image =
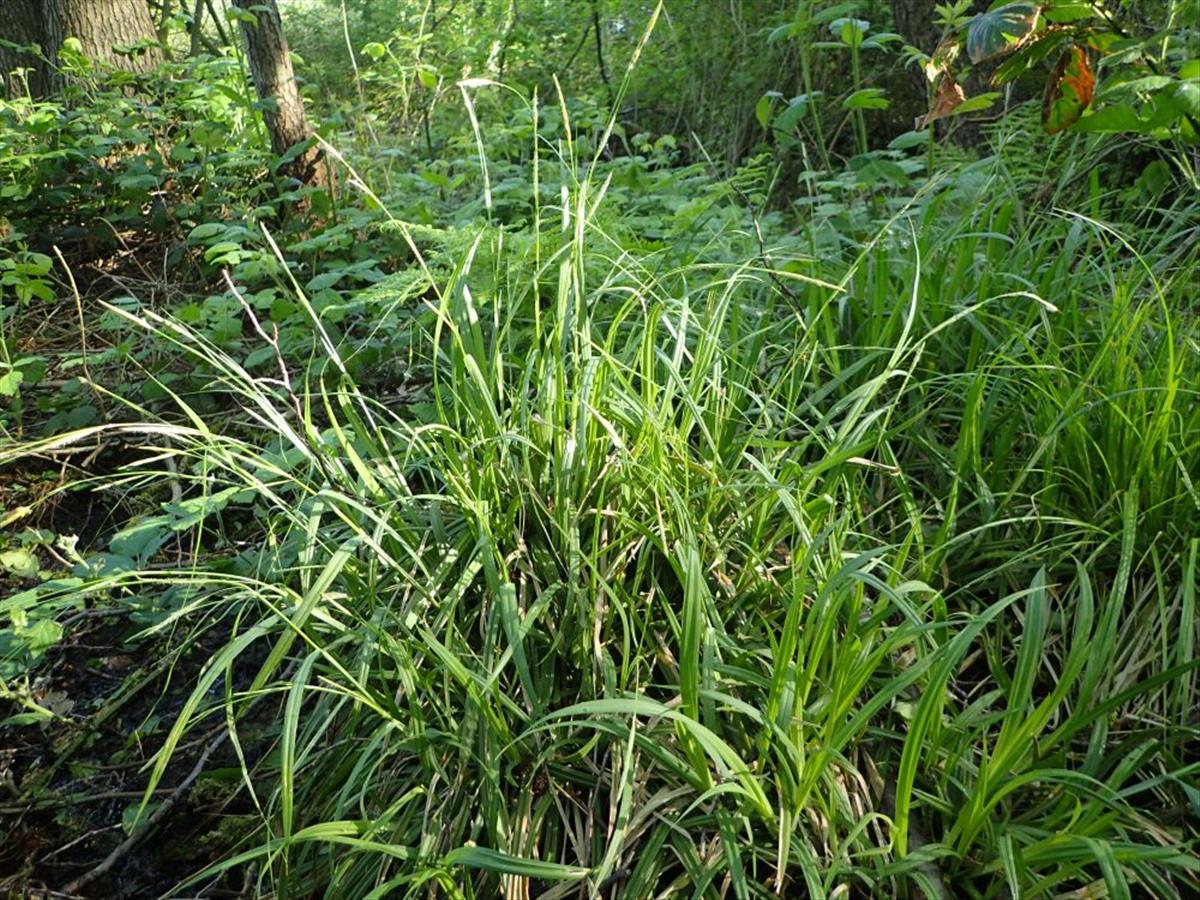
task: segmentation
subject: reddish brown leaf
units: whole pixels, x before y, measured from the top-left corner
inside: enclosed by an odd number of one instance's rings
[[[915,130],[922,130],[933,122],[950,115],[964,102],[965,96],[963,89],[950,74],[946,73],[942,77],[938,84],[933,103],[928,113],[916,119],[914,124]]]
[[[1078,46],[1071,46],[1060,57],[1047,83],[1043,99],[1043,123],[1047,133],[1054,134],[1074,124],[1091,103],[1095,86],[1095,78],[1090,68],[1086,51]]]

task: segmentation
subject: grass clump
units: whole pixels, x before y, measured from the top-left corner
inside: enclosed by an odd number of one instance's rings
[[[76,603],[96,594],[170,610],[150,628],[224,635],[157,751],[147,790],[158,788],[183,743],[224,729],[258,824],[187,888],[232,878],[280,896],[766,896],[771,895],[1042,896],[1082,890],[1175,896],[1197,887],[1196,618],[1200,451],[1197,329],[1188,294],[1195,263],[1195,207],[1184,204],[1133,239],[1094,219],[1028,209],[1006,192],[951,213],[956,185],[932,186],[848,257],[812,260],[784,247],[747,262],[671,262],[669,250],[630,249],[605,226],[602,170],[585,168],[527,234],[481,225],[452,256],[418,262],[395,302],[385,281],[371,290],[410,349],[405,393],[386,399],[356,383],[342,342],[295,285],[293,300],[309,310],[316,350],[306,366],[278,356],[279,377],[258,376],[195,330],[151,309],[110,311],[203,365],[236,410],[217,426],[179,397],[171,413],[49,438],[24,450],[37,453],[112,428],[146,445],[126,478],[169,478],[192,506],[133,521],[113,542],[105,571],[39,588],[40,602]],[[193,547],[225,546],[178,567],[152,563],[170,531],[189,533]]]
[[[786,210],[775,193],[801,143],[728,153],[740,163],[723,178],[694,133],[686,165],[674,136],[618,135],[616,115],[629,82],[584,104],[540,105],[486,77],[458,82],[468,118],[435,158],[429,115],[444,86],[426,70],[410,100],[425,99],[423,168],[410,172],[416,151],[381,153],[364,176],[327,144],[346,191],[298,190],[311,223],[241,187],[263,164],[193,135],[197,154],[130,151],[131,165],[180,170],[178,220],[162,220],[163,276],[185,268],[194,280],[174,303],[137,299],[128,273],[106,272],[122,295],[72,296],[80,350],[8,353],[33,299],[53,299],[50,257],[24,244],[6,282],[20,303],[2,318],[9,411],[0,467],[85,458],[86,480],[25,491],[1,528],[84,490],[112,519],[87,541],[29,527],[0,560],[17,587],[0,600],[0,696],[17,706],[6,727],[76,730],[14,790],[27,812],[94,776],[73,756],[102,726],[130,736],[111,763],[145,771],[142,798],[119,811],[130,840],[148,834],[192,782],[216,820],[167,894],[302,897],[1172,897],[1200,892],[1200,687],[1196,593],[1200,548],[1200,336],[1195,305],[1200,207],[1160,170],[1153,195],[1078,187],[1095,144],[1077,136],[1038,163],[1020,111],[991,129],[1001,153],[979,159],[924,142],[868,152],[863,110],[852,116],[861,154],[833,172],[831,143]],[[121,641],[155,655],[84,720],[36,673],[71,625],[112,615]],[[67,170],[31,136],[18,163],[45,181]],[[157,691],[147,708],[122,720],[129,697]],[[56,135],[85,120],[55,105]],[[45,211],[32,191],[18,197],[29,222]],[[97,869],[62,887],[70,895],[105,875]],[[229,193],[245,215],[210,216]],[[67,372],[61,395],[42,404],[47,384]],[[139,193],[125,209],[129,224],[143,218]],[[236,140],[249,119],[227,107]]]

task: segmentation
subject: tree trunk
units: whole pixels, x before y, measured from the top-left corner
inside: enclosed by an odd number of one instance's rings
[[[157,41],[157,34],[146,0],[44,0],[48,55],[54,60],[66,38],[73,37],[80,41],[84,55],[91,59],[126,71],[147,72],[162,60],[161,50],[149,48],[130,55],[117,53],[113,46],[127,46],[142,41]]]
[[[275,0],[233,0],[235,6],[256,16],[256,25],[243,20],[242,31],[251,75],[259,97],[266,102],[263,113],[274,153],[280,157],[297,144],[310,140],[313,136],[297,86],[277,6]],[[287,173],[307,184],[318,185],[326,181],[326,172],[319,148],[313,147],[292,160],[286,167]],[[255,6],[267,8],[253,12]]]
[[[928,0],[890,0],[895,29],[907,42],[929,54],[933,52],[941,34],[934,21],[934,4]]]
[[[190,43],[189,55],[195,57],[201,52],[203,35],[203,17],[204,13],[203,0],[195,0],[194,6],[191,13],[191,22],[189,27]]]
[[[38,44],[45,53],[46,45],[42,0],[7,0],[5,13],[0,22],[0,39],[24,46]],[[0,94],[12,98],[24,94],[26,89],[24,80],[12,74],[16,68],[28,68],[28,91],[34,97],[40,96],[45,90],[46,66],[37,56],[0,45]]]
[[[0,21],[0,39],[22,45],[39,44],[50,65],[33,56],[0,45],[0,90],[11,96],[24,92],[26,86],[10,74],[17,67],[31,67],[28,86],[31,95],[37,97],[50,93],[57,80],[53,67],[65,39],[71,36],[79,40],[84,54],[90,59],[127,71],[148,71],[162,59],[161,51],[152,47],[131,55],[116,53],[112,47],[156,40],[156,33],[146,0],[5,0],[4,14]]]
[[[934,22],[933,3],[929,0],[890,0],[895,31],[901,35],[905,42],[929,54],[933,53],[940,39],[940,30]],[[929,98],[926,77],[920,69],[910,68],[894,84],[890,93],[893,113],[900,118],[899,126],[904,130],[912,128],[916,117],[923,115],[928,111]]]

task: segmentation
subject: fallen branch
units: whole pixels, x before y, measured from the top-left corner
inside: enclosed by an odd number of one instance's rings
[[[104,875],[113,868],[131,851],[150,835],[157,826],[169,816],[183,799],[202,772],[209,757],[228,738],[228,731],[223,725],[220,733],[205,746],[193,768],[162,804],[143,824],[118,846],[98,865],[66,885],[62,891],[67,894],[78,894],[80,890]]]

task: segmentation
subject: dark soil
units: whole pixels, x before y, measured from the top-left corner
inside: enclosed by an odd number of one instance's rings
[[[159,896],[231,849],[229,835],[242,837],[253,824],[252,809],[243,796],[240,766],[228,741],[211,751],[199,776],[146,839],[122,854],[111,869],[74,894],[62,893],[68,884],[99,866],[128,836],[148,781],[147,764],[159,747],[187,698],[203,665],[230,637],[226,623],[213,621],[207,629],[183,629],[194,641],[186,646],[170,634],[145,637],[143,623],[132,620],[128,610],[100,598],[91,606],[59,617],[64,635],[31,670],[5,685],[14,694],[24,694],[57,716],[46,723],[0,724],[0,897],[52,897],[137,898]],[[88,458],[26,459],[0,473],[0,516],[24,508],[25,512],[0,533],[0,550],[31,529],[76,537],[79,552],[102,549],[132,514],[127,500],[112,492],[89,489],[87,477],[115,471],[136,457],[129,448],[108,447]],[[218,732],[206,725],[184,739],[153,798],[156,804],[172,795]],[[188,892],[209,897],[243,896],[242,872],[232,872],[228,882],[207,883]],[[238,737],[251,765],[264,751],[261,725],[245,724]],[[0,601],[37,583],[0,570]],[[238,687],[248,684],[262,658],[250,652],[233,673]],[[19,700],[0,696],[0,723],[27,710]],[[49,547],[31,546],[46,570],[61,569]]]
[[[137,629],[124,615],[84,614],[38,670],[33,694],[62,717],[51,724],[1,728],[0,742],[0,895],[12,897],[62,896],[63,887],[96,867],[128,837],[130,822],[147,786],[146,763],[151,759],[191,691],[193,676],[229,635],[216,627],[188,649],[173,648],[167,639],[134,640]],[[208,757],[202,773],[153,834],[120,858],[114,867],[74,896],[102,898],[154,897],[164,893],[230,849],[225,834],[244,834],[252,808],[240,795],[241,779],[236,757],[226,741]],[[171,796],[218,731],[209,729],[183,741],[155,794],[156,803]],[[241,874],[234,883],[207,884],[203,896],[240,896]],[[243,748],[252,759],[259,743],[242,734]],[[247,660],[239,679],[249,680],[255,660]],[[12,704],[0,702],[0,717],[13,714]]]

